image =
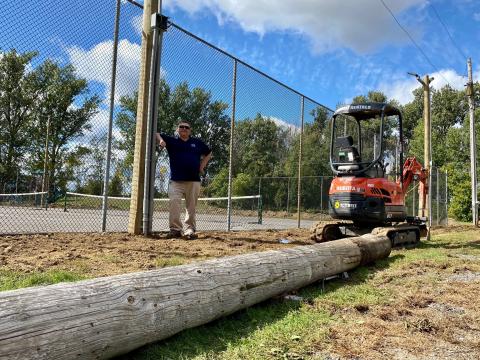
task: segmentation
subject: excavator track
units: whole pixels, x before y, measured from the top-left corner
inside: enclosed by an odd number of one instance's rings
[[[421,237],[426,235],[426,227],[411,225],[407,223],[403,223],[401,224],[383,227],[374,228],[371,232],[374,235],[382,235],[386,236],[391,240],[392,244],[392,248],[407,247],[412,247],[419,243]]]
[[[311,227],[311,239],[317,242],[323,242],[332,241],[344,238],[363,235],[369,233],[381,236],[386,236],[392,241],[392,248],[413,247],[419,242],[421,237],[426,235],[426,227],[421,225],[412,225],[407,223],[403,223],[389,226],[368,228],[355,226],[353,222],[349,221],[322,221],[315,224]]]
[[[311,234],[310,238],[316,242],[321,243],[319,242],[324,242],[336,240],[346,237],[341,233],[340,226],[343,225],[353,225],[353,222],[345,221],[321,221],[316,223],[310,228]]]

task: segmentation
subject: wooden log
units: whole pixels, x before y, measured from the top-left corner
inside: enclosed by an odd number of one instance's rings
[[[146,344],[166,338],[182,330],[204,324],[277,295],[302,287],[324,278],[347,271],[372,260],[388,257],[391,248],[389,238],[380,236],[367,235],[360,237],[307,246],[221,258],[202,262],[150,271],[100,278],[72,283],[67,283],[0,292],[0,359],[102,359],[125,353]]]

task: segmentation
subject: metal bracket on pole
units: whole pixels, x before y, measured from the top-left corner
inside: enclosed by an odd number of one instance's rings
[[[169,25],[169,20],[168,22],[169,17],[163,15],[158,13],[156,13],[151,15],[151,28],[153,29],[157,29],[163,31],[163,32],[168,30]]]

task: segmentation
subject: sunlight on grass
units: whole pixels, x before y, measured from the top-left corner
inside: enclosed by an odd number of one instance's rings
[[[48,285],[63,282],[71,282],[81,280],[87,278],[83,275],[60,270],[52,270],[44,273],[36,272],[29,274],[25,274],[12,271],[0,271],[0,291],[12,290],[26,287]]]
[[[172,338],[134,353],[129,354],[125,359],[222,359],[259,359],[278,358],[278,356],[289,356],[293,354],[305,354],[312,341],[324,338],[327,334],[326,326],[332,319],[328,312],[316,310],[312,311],[311,306],[303,303],[273,300],[245,310],[222,320],[197,328],[187,330]]]
[[[166,258],[157,258],[155,261],[155,266],[160,268],[167,267],[176,266],[184,264],[187,262],[187,258],[180,256],[172,256],[174,257]]]

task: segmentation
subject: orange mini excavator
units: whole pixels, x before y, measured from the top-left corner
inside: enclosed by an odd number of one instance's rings
[[[341,107],[334,113],[331,123],[330,165],[335,177],[332,181],[329,192],[329,215],[339,221],[323,221],[313,227],[312,238],[318,242],[334,240],[350,236],[357,236],[369,233],[388,235],[394,247],[417,243],[426,232],[426,217],[407,216],[405,201],[407,190],[414,180],[419,182],[420,200],[423,196],[424,209],[428,186],[426,169],[412,156],[403,161],[403,140],[402,117],[400,110],[386,103],[364,103]]]

